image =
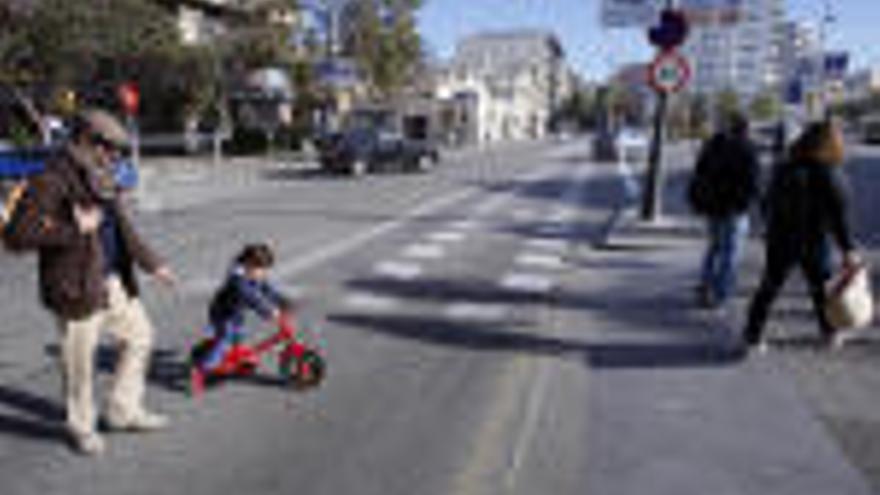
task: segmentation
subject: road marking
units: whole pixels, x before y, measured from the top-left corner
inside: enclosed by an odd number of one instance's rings
[[[366,292],[356,292],[348,294],[344,302],[345,306],[354,309],[376,311],[389,311],[394,309],[399,306],[400,302],[398,299],[382,296]]]
[[[561,251],[565,250],[567,246],[566,241],[559,239],[533,238],[527,240],[525,243],[529,248],[541,250],[554,251]]]
[[[372,240],[399,228],[414,218],[428,214],[475,194],[475,191],[464,189],[434,199],[396,219],[390,220],[370,229],[361,232],[349,238],[328,246],[321,246],[302,257],[293,259],[279,265],[275,270],[277,278],[286,278],[297,275],[322,263],[342,255]]]
[[[550,374],[548,360],[542,360],[537,366],[536,374],[528,395],[525,416],[513,449],[509,468],[505,476],[505,484],[508,489],[513,490],[530,445],[535,434],[540,419],[542,406],[544,405],[547,387]]]
[[[453,243],[462,241],[465,237],[464,233],[457,231],[442,231],[429,234],[427,237],[430,241],[435,242],[440,242]]]
[[[576,217],[576,213],[572,209],[568,208],[559,208],[550,218],[550,222],[555,222],[562,223],[570,221]]]
[[[449,228],[454,230],[465,231],[471,231],[476,230],[479,226],[479,222],[473,219],[467,219],[454,222],[449,224]]]
[[[376,274],[400,280],[412,280],[420,276],[424,272],[419,264],[388,261],[378,263],[374,267],[374,271]]]
[[[493,212],[499,208],[505,203],[510,200],[510,194],[503,194],[491,198],[477,205],[474,209],[474,213],[478,215],[486,215]]]
[[[514,220],[519,221],[525,221],[534,219],[536,216],[535,212],[529,209],[521,208],[514,210],[512,215]]]
[[[418,244],[413,244],[406,247],[402,253],[402,255],[409,258],[426,259],[440,259],[446,254],[443,246],[436,244],[424,244],[420,243]]]
[[[509,273],[502,278],[499,285],[504,289],[520,292],[537,293],[547,293],[553,288],[554,284],[551,278],[543,275],[527,273]]]
[[[461,302],[451,304],[446,308],[445,313],[446,317],[455,320],[495,321],[503,319],[507,313],[507,307],[499,304],[490,304]]]
[[[362,231],[352,236],[329,245],[322,245],[300,257],[290,259],[276,265],[274,271],[276,279],[280,280],[297,276],[321,264],[354,250],[364,244],[400,228],[415,218],[427,215],[460,201],[470,196],[476,195],[479,191],[475,189],[460,189],[429,201],[399,217]],[[522,177],[518,182],[525,182],[553,174],[563,167],[559,166],[547,170],[533,171]],[[196,295],[204,293],[204,287],[191,287],[187,285],[182,290],[183,295]],[[458,227],[471,228],[477,227],[478,223],[471,218],[460,222]],[[505,194],[506,200],[512,199],[512,194]]]
[[[558,256],[550,254],[525,252],[518,255],[515,261],[518,265],[530,267],[535,267],[553,269],[558,269],[563,267],[563,260]]]

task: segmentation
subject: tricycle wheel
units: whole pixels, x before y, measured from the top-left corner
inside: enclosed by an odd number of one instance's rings
[[[322,382],[326,372],[326,366],[323,358],[316,352],[312,350],[306,350],[299,358],[289,357],[282,360],[279,365],[281,374],[288,382],[293,387],[299,390],[316,387]]]

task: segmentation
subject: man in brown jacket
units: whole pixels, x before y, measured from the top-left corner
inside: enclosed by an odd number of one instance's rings
[[[39,282],[42,303],[56,316],[61,335],[62,365],[67,412],[67,424],[75,446],[83,453],[95,455],[104,451],[103,439],[97,434],[93,394],[94,354],[101,330],[111,331],[120,347],[120,355],[107,405],[106,418],[110,428],[142,431],[160,429],[168,423],[164,417],[143,408],[145,380],[152,343],[153,329],[139,299],[134,264],[170,286],[174,281],[174,275],[138,236],[119,200],[111,169],[120,149],[128,143],[127,133],[114,117],[102,110],[87,110],[78,115],[70,140],[59,153],[48,161],[45,172],[33,179],[17,210],[17,228],[7,231],[5,242],[14,249],[33,249],[39,252]]]

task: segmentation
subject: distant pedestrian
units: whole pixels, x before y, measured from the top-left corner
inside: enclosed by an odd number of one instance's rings
[[[823,340],[827,344],[832,346],[839,343],[835,329],[830,325],[824,314],[825,295],[824,286],[830,276],[829,249],[829,235],[843,253],[843,264],[853,266],[860,261],[852,237],[848,213],[848,192],[840,166],[844,160],[843,136],[837,125],[829,121],[810,124],[792,146],[787,161],[777,167],[768,189],[765,210],[767,223],[765,264],[761,283],[751,303],[743,339],[748,348],[763,348],[763,330],[772,304],[792,268],[798,266],[805,276]]]
[[[737,266],[743,243],[749,232],[749,221],[748,210],[758,195],[759,162],[755,148],[748,136],[749,128],[747,120],[739,114],[733,114],[728,119],[724,128],[706,141],[700,151],[688,190],[689,202],[696,213],[705,217],[708,231],[708,244],[704,255],[698,293],[699,303],[707,307],[713,307],[723,304],[730,296],[735,288]]]
[[[6,233],[6,243],[18,250],[36,249],[39,256],[39,280],[42,303],[55,315],[61,334],[61,360],[67,411],[67,425],[75,446],[82,452],[94,456],[104,450],[104,441],[97,433],[93,397],[94,354],[101,330],[109,330],[121,347],[113,386],[108,396],[106,420],[112,429],[152,430],[164,427],[168,421],[162,416],[148,411],[143,404],[146,373],[152,345],[153,329],[138,296],[138,288],[133,265],[137,265],[161,281],[170,284],[174,282],[174,274],[147,246],[136,232],[120,201],[112,167],[122,147],[128,144],[128,134],[114,117],[102,110],[87,110],[76,116],[71,137],[54,157],[50,158],[43,173],[30,180],[29,188],[17,207],[16,228]]]

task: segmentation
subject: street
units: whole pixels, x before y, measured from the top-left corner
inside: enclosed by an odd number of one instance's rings
[[[751,244],[735,303],[718,313],[695,309],[691,292],[702,246],[699,220],[688,215],[681,199],[694,148],[681,144],[668,148],[666,206],[674,226],[648,230],[622,223],[605,249],[593,245],[621,190],[614,165],[590,163],[587,142],[577,140],[509,145],[454,154],[430,172],[339,178],[267,163],[234,173],[208,169],[191,181],[164,186],[162,174],[151,175],[136,219],[145,238],[176,268],[182,284],[172,293],[145,282],[145,302],[157,331],[147,402],[173,419],[169,431],[147,435],[108,433],[108,451],[101,460],[78,456],[65,442],[54,321],[38,306],[34,257],[0,253],[0,480],[3,495],[283,493],[390,495],[493,494],[867,494],[880,489],[880,413],[875,392],[880,379],[880,335],[870,333],[837,354],[823,354],[809,344],[815,332],[801,284],[791,282],[772,320],[774,343],[771,353],[743,361],[729,345],[737,335],[761,265],[759,237]],[[184,391],[185,353],[206,320],[207,302],[241,245],[266,240],[277,250],[274,279],[299,302],[300,321],[319,328],[328,358],[328,377],[320,389],[300,393],[279,384],[271,360],[257,377],[220,384],[196,401]],[[878,267],[880,220],[873,188],[880,186],[880,151],[854,147],[850,164],[859,236],[869,260]],[[98,357],[103,390],[114,359],[109,349]],[[264,324],[250,320],[255,333],[268,331]]]

